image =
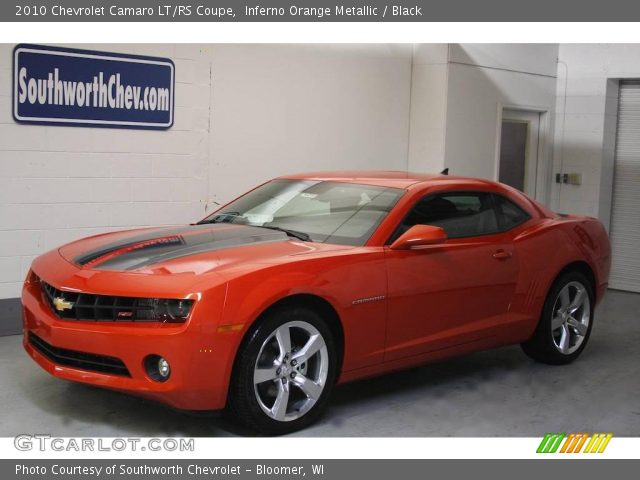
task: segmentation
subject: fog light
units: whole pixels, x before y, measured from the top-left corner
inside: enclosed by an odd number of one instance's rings
[[[164,382],[170,377],[171,369],[169,362],[164,358],[158,355],[153,354],[147,356],[144,360],[144,367],[149,378],[158,382]]]
[[[158,371],[161,377],[166,378],[169,376],[170,372],[170,368],[169,364],[166,359],[165,359],[161,357],[158,362]]]

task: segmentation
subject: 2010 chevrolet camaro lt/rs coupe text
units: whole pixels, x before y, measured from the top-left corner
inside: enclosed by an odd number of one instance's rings
[[[210,410],[227,408],[235,417],[264,434],[281,434],[307,426],[321,414],[334,385],[473,351],[518,343],[532,359],[551,364],[568,364],[584,351],[593,325],[595,306],[606,290],[610,267],[610,244],[602,224],[593,218],[556,214],[509,186],[486,180],[393,172],[339,172],[286,176],[263,184],[193,225],[120,231],[79,240],[36,258],[23,288],[24,348],[36,362],[57,377],[137,394],[181,409]]]

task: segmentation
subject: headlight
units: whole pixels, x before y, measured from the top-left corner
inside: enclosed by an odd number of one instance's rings
[[[137,315],[139,320],[147,320],[174,323],[184,322],[188,317],[191,311],[193,304],[193,300],[153,299],[139,299]]]
[[[39,282],[39,277],[30,269],[27,274],[25,281],[26,284],[38,284]]]

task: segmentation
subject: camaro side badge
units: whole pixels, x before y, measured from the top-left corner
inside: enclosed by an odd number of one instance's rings
[[[385,295],[379,295],[381,296],[377,296],[359,299],[352,301],[352,305],[357,305],[365,303],[377,301],[385,299]]]
[[[61,297],[56,297],[54,298],[53,299],[53,304],[56,310],[60,312],[64,312],[63,311],[72,309],[74,305],[74,302],[72,302],[68,301]]]

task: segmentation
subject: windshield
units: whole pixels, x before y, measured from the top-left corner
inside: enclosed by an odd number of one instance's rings
[[[248,193],[206,218],[201,223],[232,223],[283,229],[318,242],[352,245],[364,245],[378,225],[396,203],[403,193],[401,189],[337,182],[310,180],[294,180],[278,179],[267,183]]]

